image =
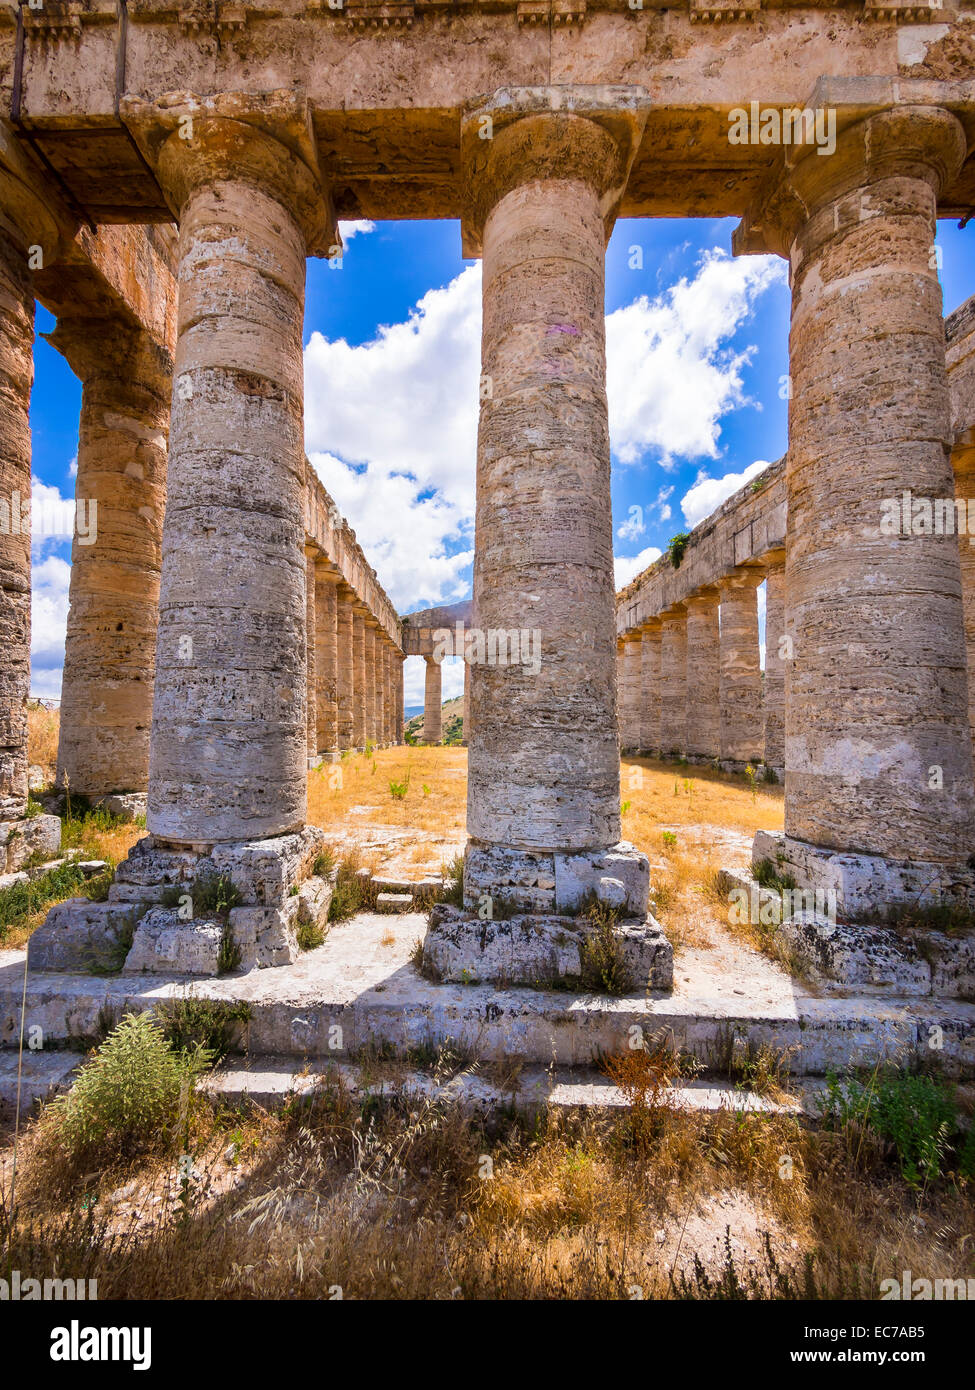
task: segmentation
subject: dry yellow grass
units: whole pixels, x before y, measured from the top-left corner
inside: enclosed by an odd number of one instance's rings
[[[43,768],[49,783],[53,783],[56,767],[59,725],[59,711],[46,709],[40,706],[29,706],[28,711],[28,761]]]

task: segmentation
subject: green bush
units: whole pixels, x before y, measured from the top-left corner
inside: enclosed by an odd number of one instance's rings
[[[825,1089],[817,1102],[824,1122],[834,1128],[865,1127],[894,1150],[902,1176],[913,1187],[940,1177],[950,1138],[957,1130],[956,1108],[948,1084],[929,1075],[893,1072],[884,1077],[874,1078],[866,1085],[851,1077],[841,1078],[834,1072],[829,1072]],[[963,1171],[970,1145],[966,1144],[961,1153]]]
[[[247,1002],[208,998],[189,994],[183,997],[166,1001],[159,1007],[158,1016],[168,1042],[179,1052],[192,1054],[197,1048],[216,1061],[220,1061],[237,1042],[241,1026],[250,1019],[252,1012]]]
[[[169,1041],[162,1023],[151,1013],[126,1014],[81,1070],[71,1090],[48,1105],[41,1122],[42,1132],[74,1167],[103,1167],[153,1151],[174,1147],[186,1122],[196,1079],[212,1062],[212,1053],[196,1044],[186,1050],[176,1050]]]

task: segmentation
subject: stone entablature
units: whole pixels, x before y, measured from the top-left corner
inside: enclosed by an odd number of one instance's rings
[[[785,546],[787,515],[787,495],[784,457],[771,465],[736,492],[691,531],[679,567],[675,568],[666,552],[617,594],[617,633],[619,638],[691,597],[700,590],[716,584],[734,572],[737,567],[764,566]]]
[[[975,447],[975,297],[974,295],[948,316],[945,322],[946,346],[946,360],[952,404],[952,425],[955,449]]]
[[[454,655],[463,656],[463,637],[459,648],[456,643],[458,624],[464,634],[472,622],[472,600],[465,600],[455,604],[430,608],[403,615],[402,620],[402,645],[405,655],[433,656],[435,647],[443,647],[442,634],[449,630],[456,650],[451,649]]]

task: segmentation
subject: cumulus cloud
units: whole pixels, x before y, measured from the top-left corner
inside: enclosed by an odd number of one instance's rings
[[[50,555],[32,567],[31,661],[31,693],[40,696],[54,696],[60,694],[68,604],[68,595],[71,567],[66,560],[56,555]]]
[[[400,609],[466,597],[471,585],[465,573],[472,561],[475,465],[480,365],[480,266],[467,267],[448,286],[425,293],[405,322],[380,327],[374,339],[357,347],[313,332],[305,351],[306,446],[313,466],[347,518],[392,600]]]
[[[718,249],[705,253],[695,279],[681,278],[674,286],[652,299],[644,295],[607,316],[607,383],[611,437],[615,454],[621,463],[634,463],[652,449],[666,468],[678,457],[717,457],[721,416],[747,403],[741,374],[754,349],[733,350],[726,344],[751,313],[757,297],[772,285],[785,279],[784,265],[777,257],[748,257],[733,259]]]
[[[693,527],[710,514],[726,499],[769,466],[769,461],[757,460],[740,472],[731,472],[717,479],[700,476],[692,487],[682,498],[681,505],[684,516],[688,524]]]
[[[631,557],[614,556],[614,564],[615,586],[617,591],[629,584],[635,577],[661,556],[662,552],[658,547],[649,546],[635,556]]]
[[[372,233],[375,229],[375,223],[369,219],[339,221],[338,228],[342,242],[347,245],[356,235]]]
[[[616,534],[621,540],[632,541],[645,531],[645,526],[642,507],[634,505],[629,508],[629,516],[619,527]]]

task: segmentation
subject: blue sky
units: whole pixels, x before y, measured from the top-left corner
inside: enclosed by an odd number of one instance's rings
[[[458,223],[345,223],[346,252],[338,270],[321,261],[309,261],[305,321],[307,451],[400,612],[470,595],[472,557],[480,302],[479,265],[462,260]],[[786,446],[787,405],[782,382],[786,374],[789,303],[785,263],[777,258],[730,258],[732,220],[620,221],[608,248],[606,307],[615,543],[619,586],[645,567],[678,531],[689,529]],[[72,497],[81,387],[61,356],[38,337],[32,415],[35,495]],[[32,693],[55,696],[60,687],[70,556],[69,542],[49,537],[35,543]],[[938,224],[946,313],[975,292],[975,222],[963,233],[950,221]],[[407,705],[421,700],[421,663],[407,662]],[[445,670],[445,694],[458,693],[460,666]],[[50,314],[38,307],[38,335],[54,326]]]

